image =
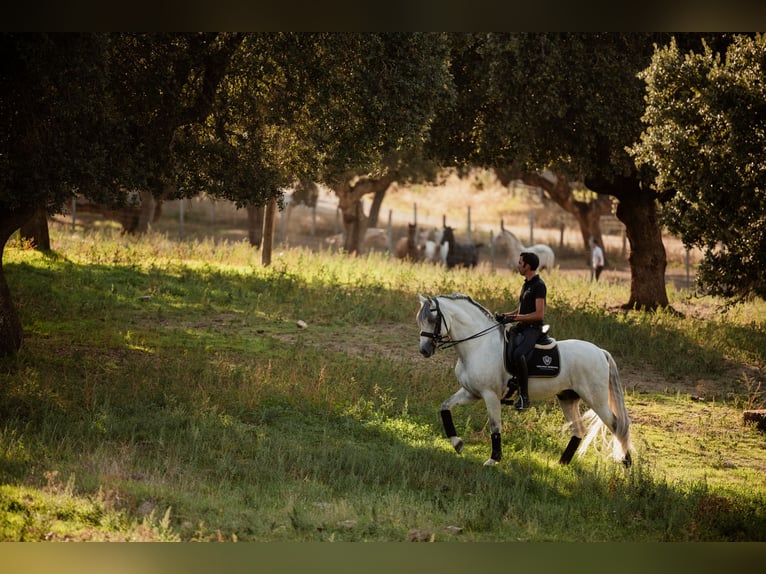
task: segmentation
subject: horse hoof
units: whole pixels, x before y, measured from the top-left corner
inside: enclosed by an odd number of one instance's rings
[[[622,464],[627,468],[628,468],[632,466],[632,457],[630,453],[626,453],[624,459],[623,457]]]
[[[486,461],[485,460],[484,466],[494,466],[498,464],[499,464],[499,462],[491,458]]]
[[[464,446],[463,440],[458,437],[451,437],[451,441],[454,448],[457,453],[457,454],[461,454]]]

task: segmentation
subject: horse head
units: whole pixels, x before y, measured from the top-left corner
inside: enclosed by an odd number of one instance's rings
[[[443,339],[441,332],[443,321],[443,317],[436,298],[426,297],[422,295],[418,295],[421,304],[416,317],[417,323],[420,329],[420,353],[427,358],[434,354],[439,344]]]

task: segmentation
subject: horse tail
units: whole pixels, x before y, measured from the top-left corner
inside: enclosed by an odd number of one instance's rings
[[[622,386],[617,366],[611,354],[607,351],[603,350],[609,365],[609,400],[611,409],[614,414],[613,427],[612,431],[614,435],[613,453],[615,458],[623,461],[632,449],[630,433],[630,419],[625,404]]]
[[[625,404],[622,387],[617,366],[611,354],[607,351],[602,349],[607,361],[609,369],[608,394],[609,405],[613,415],[611,429],[613,437],[612,448],[612,455],[615,460],[620,460],[629,464],[630,458],[630,453],[633,449],[630,436],[630,421]],[[606,426],[593,409],[589,409],[582,417],[587,431],[578,449],[578,456],[582,456],[589,446],[597,436],[601,437],[599,441],[607,439],[606,432]]]

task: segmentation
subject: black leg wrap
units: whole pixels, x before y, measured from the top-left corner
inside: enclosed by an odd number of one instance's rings
[[[491,459],[498,462],[502,459],[502,450],[501,437],[500,433],[491,433],[492,450]]]
[[[559,461],[560,464],[568,464],[572,459],[575,453],[581,442],[581,438],[576,436],[572,436],[568,444]]]
[[[450,410],[445,409],[440,411],[445,432],[447,437],[449,438],[457,436],[457,434],[452,418]]]

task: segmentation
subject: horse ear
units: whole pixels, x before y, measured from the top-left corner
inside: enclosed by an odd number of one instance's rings
[[[429,302],[430,302],[430,298],[424,297],[423,295],[419,294],[418,293],[419,300],[421,304],[425,304]]]

